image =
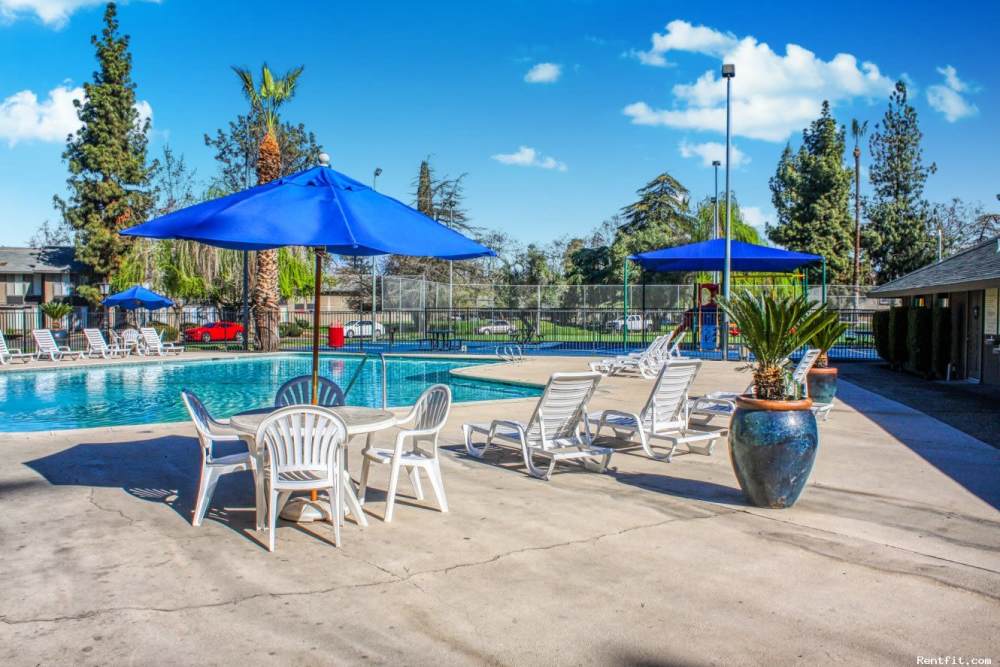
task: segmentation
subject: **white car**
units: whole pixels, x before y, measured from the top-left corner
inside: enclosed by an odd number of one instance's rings
[[[499,319],[494,319],[489,321],[486,325],[481,326],[476,329],[477,334],[483,335],[504,334],[511,334],[515,332],[515,327],[505,320]]]
[[[353,320],[348,322],[344,326],[344,338],[365,337],[372,337],[372,320]],[[375,323],[375,334],[378,336],[385,336],[385,327],[380,323]]]
[[[628,316],[625,319],[621,318],[608,322],[606,326],[610,329],[620,332],[625,328],[629,331],[635,331],[650,330],[654,327],[652,320],[644,320],[642,315],[633,314]]]

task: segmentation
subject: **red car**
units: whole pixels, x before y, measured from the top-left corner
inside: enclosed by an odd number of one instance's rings
[[[215,341],[232,341],[243,342],[244,330],[242,325],[238,323],[227,321],[219,321],[210,323],[197,327],[185,330],[184,335],[187,341],[208,343]]]

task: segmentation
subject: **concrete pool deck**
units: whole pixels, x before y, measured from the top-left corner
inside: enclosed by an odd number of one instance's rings
[[[843,381],[831,420],[820,425],[821,447],[809,485],[796,507],[778,512],[744,505],[722,442],[711,457],[684,454],[670,463],[651,461],[632,447],[617,452],[606,476],[564,467],[548,483],[529,478],[517,454],[488,455],[484,461],[467,458],[459,444],[461,422],[528,417],[537,399],[455,405],[444,438],[443,472],[451,513],[404,497],[391,524],[381,523],[382,496],[371,491],[367,531],[347,522],[342,549],[333,548],[330,525],[280,526],[274,555],[262,546],[267,534],[252,531],[250,478],[243,473],[222,480],[204,526],[190,527],[199,456],[192,426],[179,424],[27,435],[0,434],[0,544],[0,664],[346,664],[619,664],[623,665],[780,664],[827,662],[915,664],[918,656],[1000,657],[1000,452],[926,415]],[[541,383],[555,370],[583,370],[588,359],[545,357],[460,371],[494,379]],[[591,408],[641,407],[651,383],[634,377],[603,381]],[[741,390],[748,380],[732,364],[706,361],[695,388]],[[373,489],[385,488],[387,471],[374,471]],[[351,449],[351,471],[360,470],[357,447]]]

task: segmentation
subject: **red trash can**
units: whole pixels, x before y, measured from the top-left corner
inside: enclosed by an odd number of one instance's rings
[[[328,328],[328,345],[333,348],[342,348],[344,345],[344,329],[342,325],[335,325]]]

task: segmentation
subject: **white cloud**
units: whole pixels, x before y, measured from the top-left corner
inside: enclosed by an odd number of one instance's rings
[[[0,102],[0,140],[6,140],[9,147],[23,141],[64,142],[68,135],[79,130],[80,124],[73,101],[84,97],[83,87],[79,86],[73,88],[63,85],[52,89],[47,95],[46,99],[40,101],[37,95],[31,90],[24,90],[13,94]],[[140,125],[148,118],[152,121],[153,111],[149,102],[142,100],[135,103]]]
[[[639,56],[641,63],[667,65],[666,53],[678,51],[707,55],[718,61],[736,64],[736,77],[733,82],[733,131],[736,135],[771,141],[783,141],[792,133],[800,130],[818,115],[824,98],[833,104],[858,98],[882,98],[892,90],[892,81],[881,73],[874,63],[859,61],[853,54],[839,53],[827,62],[797,44],[787,44],[783,56],[751,36],[739,38],[732,34],[678,20],[668,23],[666,33],[653,35],[651,48]],[[674,84],[672,91],[674,103],[671,108],[658,109],[643,101],[627,105],[622,112],[636,124],[669,126],[675,128],[724,132],[726,83],[714,68],[706,71],[693,82]]]
[[[763,236],[768,218],[760,208],[755,206],[741,206],[740,210],[743,218],[746,223],[759,230]]]
[[[68,135],[76,131],[80,124],[72,100],[83,98],[83,87],[76,87],[71,89],[65,86],[59,86],[49,92],[47,98],[41,102],[33,91],[25,90],[15,93],[0,102],[0,139],[6,140],[11,147],[20,141],[64,141]]]
[[[926,94],[928,102],[933,109],[943,114],[946,120],[951,123],[978,113],[978,107],[966,99],[962,94],[975,92],[967,83],[959,79],[956,69],[952,66],[948,66],[936,68],[938,72],[943,75],[945,80],[943,84],[936,84],[928,87]]]
[[[529,83],[554,83],[561,77],[562,71],[562,65],[551,63],[538,63],[531,68],[524,76],[524,80]]]
[[[543,156],[533,148],[525,146],[520,146],[517,152],[506,154],[496,154],[491,156],[492,159],[506,165],[529,167],[534,167],[565,172],[568,168],[566,164],[557,160],[550,156]]]
[[[46,25],[57,28],[64,26],[70,15],[80,8],[104,4],[104,0],[0,0],[0,18],[9,22],[28,15],[34,15]]]
[[[725,166],[725,144],[717,142],[692,143],[682,140],[679,145],[679,150],[682,157],[688,158],[697,157],[701,159],[703,166],[710,167],[713,161],[718,160]],[[750,158],[733,144],[731,150],[731,167],[738,167],[750,162]]]

